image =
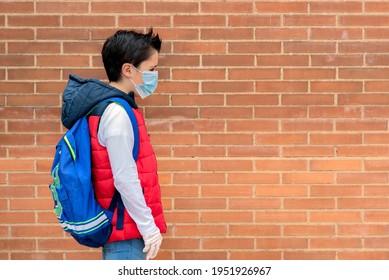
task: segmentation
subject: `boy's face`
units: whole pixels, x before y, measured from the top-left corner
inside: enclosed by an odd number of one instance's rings
[[[142,77],[142,73],[140,72],[147,71],[156,71],[156,70],[158,63],[159,54],[156,50],[152,50],[152,55],[146,60],[141,63],[137,68],[140,71],[135,71],[137,70],[133,69],[132,74],[132,79],[135,84],[139,85],[144,83]]]

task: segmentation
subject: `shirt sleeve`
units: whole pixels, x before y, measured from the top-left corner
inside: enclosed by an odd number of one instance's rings
[[[132,151],[134,144],[134,137],[132,125],[129,117],[124,108],[117,104],[112,103],[105,110],[100,120],[98,135],[99,143],[107,149],[112,170],[115,186],[121,195],[125,207],[128,213],[135,222],[142,236],[146,237],[159,229],[156,226],[150,209],[146,204],[138,175],[136,163],[132,155]]]

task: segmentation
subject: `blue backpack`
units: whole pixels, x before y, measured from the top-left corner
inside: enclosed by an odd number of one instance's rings
[[[110,204],[109,209],[103,209],[98,203],[95,197],[92,181],[91,168],[91,149],[90,136],[88,122],[88,117],[84,116],[77,121],[64,135],[58,143],[51,170],[51,174],[53,179],[53,184],[49,185],[54,202],[54,212],[57,217],[59,222],[64,230],[70,233],[77,242],[85,246],[97,248],[103,246],[109,238],[112,231],[112,227],[111,223],[114,211],[118,207],[118,218],[117,229],[122,229],[124,218],[124,206],[118,191],[117,190]],[[126,111],[130,118],[133,127],[135,143],[134,142],[133,156],[136,161],[138,153],[138,138],[137,121],[130,105],[124,100],[120,98],[110,98],[101,102],[115,102],[122,106]]]

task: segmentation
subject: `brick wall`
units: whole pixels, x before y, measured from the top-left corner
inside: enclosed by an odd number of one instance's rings
[[[106,80],[99,54],[104,40],[118,29],[154,27],[164,40],[159,67],[161,79],[156,95],[139,104],[144,108],[151,137],[158,157],[164,204],[169,231],[164,240],[159,259],[389,259],[389,133],[388,128],[389,106],[389,3],[385,1],[227,1],[128,1],[36,1],[0,1],[0,259],[100,259],[100,250],[85,249],[64,234],[54,217],[48,185],[51,181],[49,174],[54,147],[64,130],[60,122],[61,95],[70,72],[85,78],[92,77]]]

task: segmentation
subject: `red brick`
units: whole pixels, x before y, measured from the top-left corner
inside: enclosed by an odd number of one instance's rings
[[[33,160],[4,160],[0,159],[0,171],[34,171],[35,163]]]
[[[257,65],[260,66],[308,66],[309,64],[309,56],[303,55],[292,55],[294,56],[288,55],[258,55],[257,58]],[[273,34],[273,30],[269,31]]]
[[[34,12],[34,3],[26,2],[4,2],[0,3],[0,12],[3,13],[30,13]]]
[[[279,81],[281,82],[275,81],[270,83],[268,82],[260,81],[262,82],[256,82],[255,84],[257,93],[258,92],[306,92],[307,90],[308,84],[305,82],[284,81]]]
[[[276,53],[280,52],[281,48],[281,47],[280,43],[276,42],[254,42],[256,43],[249,42],[245,43],[237,42],[232,42],[228,44],[229,46],[229,52],[232,53],[256,53],[254,54],[263,53]]]
[[[176,259],[179,260],[225,260],[227,257],[227,252],[225,251],[221,252],[217,251],[209,251],[203,250],[198,252],[188,251],[180,251],[175,253]]]
[[[226,28],[220,28],[216,29],[202,29],[200,39],[205,40],[248,40],[253,38],[254,36],[254,29],[250,28],[238,28],[234,29]]]
[[[244,209],[279,209],[281,206],[281,200],[278,198],[258,198],[254,199],[244,198],[231,198],[229,201],[229,209],[239,210]]]
[[[8,131],[11,132],[21,132],[19,131],[28,132],[45,132],[57,130],[59,126],[59,122],[57,121],[40,121],[36,120],[38,121],[9,121]]]
[[[279,104],[278,97],[276,94],[241,94],[237,95],[228,95],[226,101],[227,105],[277,105]],[[265,108],[270,110],[273,108],[271,107],[265,107]],[[258,110],[258,108],[255,109]]]
[[[338,259],[341,260],[384,260],[388,259],[389,255],[389,251],[375,251],[377,250],[371,251],[367,251],[366,249],[363,251],[343,251],[338,253]]]
[[[226,24],[226,18],[225,16],[213,15],[200,15],[202,16],[194,15],[189,16],[183,15],[175,15],[173,18],[174,25],[177,26],[225,26]]]
[[[311,241],[310,246],[313,248],[321,249],[326,248],[326,249],[333,248],[339,248],[337,249],[346,248],[362,248],[362,240],[359,238],[334,237],[333,237],[329,237],[331,238],[313,238]]]
[[[346,81],[340,82],[335,81],[333,82],[322,82],[316,81],[311,83],[311,91],[314,92],[350,92],[357,93],[362,91],[362,82],[349,82],[351,81],[344,82]]]
[[[362,216],[360,212],[361,211],[341,211],[335,210],[333,211],[317,211],[311,212],[310,217],[310,222],[318,223],[329,222],[361,222],[362,220]]]
[[[229,80],[260,80],[279,79],[280,77],[280,69],[272,69],[266,68],[268,69],[230,69],[228,72],[228,76]]]
[[[203,55],[202,58],[202,62],[204,66],[253,66],[255,58],[254,55],[220,55],[214,54],[216,55]]]
[[[253,162],[249,160],[203,160],[201,164],[201,170],[208,171],[253,171]],[[1,167],[1,161],[0,163],[0,169]]]
[[[384,210],[368,210],[370,211],[365,211],[364,217],[366,222],[388,222],[389,220],[389,215],[388,211]]]
[[[288,198],[284,200],[284,208],[287,209],[334,209],[335,207],[335,199],[331,198]]]
[[[301,68],[297,69],[284,69],[284,79],[289,80],[309,80],[324,79],[328,80],[329,79],[334,79],[336,75],[336,70],[334,69],[324,69],[304,68]]]
[[[350,224],[346,225],[339,225],[339,226],[338,230],[340,235],[359,235],[363,236],[370,235],[387,235],[389,230],[387,229],[389,228],[384,225],[376,224],[367,224],[361,225],[357,224],[353,225],[354,224]]]
[[[341,209],[377,209],[386,208],[388,204],[389,200],[388,198],[339,198],[338,201],[338,208]]]
[[[308,9],[308,3],[298,2],[268,2],[270,3],[264,2],[256,2],[255,4],[256,12],[261,13],[306,13]]]
[[[18,54],[16,53],[31,54],[37,53],[44,54],[56,54],[60,52],[60,43],[54,42],[38,42],[33,41],[29,42],[10,42],[8,45],[8,52]],[[32,69],[31,70],[37,71],[40,69]],[[46,78],[46,79],[50,77],[47,77],[43,76],[42,79]],[[24,69],[22,71],[26,72],[24,70]],[[23,76],[22,74],[21,77]]]
[[[362,8],[363,4],[362,3],[352,2],[315,2],[311,3],[310,8],[312,13],[355,13],[362,12]]]
[[[200,198],[196,199],[192,198],[176,198],[174,204],[175,209],[179,210],[180,209],[185,209],[183,210],[190,209],[226,209],[226,199],[222,198]]]
[[[344,16],[340,16],[339,19],[339,24],[345,26],[386,26],[388,25],[386,16],[380,15],[346,15]]]
[[[238,120],[229,120],[231,121],[227,121],[227,131],[235,132],[242,131],[278,131],[278,122],[271,120],[249,120],[245,121],[242,125],[242,122]]]
[[[311,120],[307,121],[298,119],[297,120],[293,120],[291,121],[287,120],[283,120],[281,123],[281,131],[285,131],[287,132],[294,131],[298,132],[299,131],[332,131],[333,129],[333,124],[331,121]]]
[[[159,58],[159,63],[160,63],[165,66],[199,66],[199,59],[200,59],[198,55],[161,55]]]
[[[299,249],[308,248],[308,239],[306,238],[289,238],[285,237],[287,238],[257,238],[256,241],[256,248],[259,249]]]
[[[379,185],[375,186],[374,185],[370,186],[365,186],[364,188],[366,197],[367,196],[388,196],[388,189],[386,185]]]
[[[55,79],[59,79],[60,77],[60,70],[54,69],[32,69],[26,72],[25,70],[21,69],[10,69],[9,71],[8,69],[8,74],[9,80],[36,80]]]
[[[235,251],[231,252],[231,259],[234,260],[278,260],[282,259],[282,253],[277,251],[262,250],[250,251],[252,250],[248,251]]]
[[[59,27],[60,25],[60,17],[58,16],[35,15],[27,15],[19,16],[13,15],[15,16],[8,16],[8,22],[9,26],[28,26],[49,27]]]
[[[371,160],[367,160],[369,159],[365,160],[365,170],[370,171],[378,171],[389,170],[389,163],[385,160],[377,160],[379,159]]]
[[[329,157],[334,155],[334,148],[330,147],[322,146],[297,146],[295,147],[284,147],[282,151],[283,156],[290,157],[297,157],[295,156],[304,157]]]
[[[387,38],[389,37],[389,33],[387,29],[380,29],[370,28],[366,28],[365,31],[365,38],[368,39],[380,39]]]
[[[281,226],[275,225],[250,225],[243,224],[239,225],[230,225],[230,235],[233,236],[249,236],[253,237],[264,236],[280,236],[281,234]]]
[[[284,51],[287,53],[295,53],[299,54],[312,53],[335,53],[336,47],[335,43],[327,42],[314,42],[297,41],[295,42],[285,42],[284,45]]]
[[[256,145],[260,144],[272,145],[293,144],[307,144],[308,140],[307,141],[308,137],[306,133],[281,133],[277,134],[257,134],[255,140]]]
[[[333,107],[329,106],[320,106],[314,107],[313,105],[310,109],[310,117],[313,118],[324,118],[328,119],[333,118],[361,118],[362,112],[361,108],[360,107],[352,106],[347,106],[351,104],[348,101],[346,106],[340,106]],[[344,96],[343,94],[339,99]]]
[[[337,252],[335,251],[321,250],[317,251],[313,250],[307,251],[301,251],[298,250],[294,251],[288,251],[284,253],[284,259],[287,260],[335,260],[337,257]]]
[[[226,155],[226,151],[225,147],[210,146],[208,145],[206,146],[189,146],[185,147],[181,146],[178,146],[174,149],[173,154],[174,156],[179,158],[180,157],[223,157]]]
[[[340,146],[337,148],[337,152],[338,156],[352,157],[355,156],[364,156],[364,157],[368,156],[377,157],[388,156],[389,154],[389,149],[385,146]]]
[[[173,183],[178,184],[224,184],[225,182],[225,176],[224,174],[214,173],[187,173],[183,174],[177,173],[173,175]]]
[[[260,173],[256,172],[258,173],[252,174],[251,173],[249,177],[247,173],[230,173],[228,176],[228,183],[231,184],[272,184],[279,183],[279,178],[278,174],[270,173]]]
[[[362,161],[358,160],[353,160],[349,159],[351,160],[312,160],[310,164],[310,169],[313,170],[320,171],[341,170],[361,170],[362,168]]]
[[[281,24],[281,20],[279,16],[265,16],[259,15],[261,16],[255,15],[256,16],[248,15],[244,16],[240,15],[236,16],[231,14],[228,18],[228,26],[230,27],[245,26],[243,27],[254,26],[280,26]]]
[[[173,171],[198,171],[198,161],[196,160],[160,160],[158,163],[159,168],[162,172],[165,171]]]
[[[173,77],[174,79],[181,80],[224,80],[225,78],[225,70],[223,69],[178,69],[172,71]]]
[[[284,17],[284,24],[287,26],[335,26],[336,22],[336,17],[331,15],[288,15]]]
[[[389,104],[389,99],[387,95],[385,94],[370,94],[367,96],[364,94],[342,94],[339,98],[339,104],[344,105],[342,104],[353,105],[376,105]]]
[[[241,197],[239,196],[251,197],[252,195],[252,187],[250,186],[239,185],[235,186],[234,185],[228,186],[221,186],[215,185],[217,186],[202,186],[201,189],[201,196],[204,197],[224,197],[227,193],[230,197],[231,196]]]
[[[308,219],[307,213],[303,211],[277,211],[269,210],[271,211],[265,210],[267,211],[257,211],[255,214],[255,221],[258,223],[286,223],[284,222],[291,223],[306,223]]]
[[[201,135],[201,138],[200,143],[203,145],[248,145],[253,144],[253,135],[251,134],[245,134],[231,133],[229,134],[205,134]]]
[[[388,177],[386,173],[375,173],[371,172],[367,173],[365,172],[362,172],[358,173],[342,173],[338,174],[337,182],[341,184],[358,183],[364,183],[368,184],[375,183],[388,183]]]
[[[388,126],[386,121],[376,121],[374,120],[370,121],[366,121],[360,120],[362,121],[337,121],[336,126],[336,130],[341,131],[383,131],[387,130]]]
[[[206,93],[213,92],[211,93],[220,92],[226,93],[237,92],[253,92],[254,90],[254,82],[247,81],[243,82],[239,81],[239,82],[228,81],[230,82],[203,82],[202,85],[202,91]]]
[[[278,147],[268,146],[231,146],[233,147],[228,147],[228,155],[231,157],[253,157],[251,156],[260,157],[269,157],[278,156],[279,154],[279,149]]]
[[[151,3],[145,2],[146,8],[146,12],[153,13],[197,13],[198,11],[199,4],[197,3],[183,2],[173,2],[175,3],[164,2],[160,3],[156,2],[149,2]],[[118,7],[122,6],[121,2],[118,6]],[[138,3],[139,7],[143,3]],[[103,7],[106,5],[100,5]]]
[[[351,53],[349,54],[356,53],[385,53],[385,51],[388,47],[388,43],[384,42],[374,42],[376,43],[369,42],[365,42],[361,41],[363,42],[351,42],[339,43],[339,52],[342,53]]]
[[[312,60],[312,65],[315,66],[362,66],[363,64],[364,59],[362,55],[338,55],[332,54],[330,55],[313,55],[311,56]]]
[[[253,249],[254,247],[254,240],[250,239],[240,238],[227,238],[229,239],[221,238],[204,238],[203,241],[202,246],[203,244],[204,249],[222,249],[226,250],[231,249]]]
[[[71,2],[67,3],[57,2],[47,2],[43,3],[37,2],[39,3],[36,3],[37,8],[36,9],[38,13],[43,13],[41,14],[50,13],[71,13],[69,14],[78,13],[87,13],[89,9],[88,8],[88,3],[78,2]]]
[[[177,236],[195,236],[199,235],[204,236],[223,236],[225,235],[227,231],[227,227],[224,225],[180,225],[176,227],[175,232]]]
[[[313,28],[311,32],[312,36],[311,34],[312,39],[319,40],[358,40],[362,39],[363,36],[362,29],[356,28]]]
[[[254,214],[250,211],[243,212],[241,211],[234,212],[228,211],[221,212],[219,211],[217,212],[213,211],[211,212],[207,212],[201,213],[202,218],[202,222],[207,223],[243,223],[252,222],[253,220],[253,216]]]
[[[208,106],[212,105],[216,106],[220,106],[224,105],[224,96],[223,96],[216,94],[204,94],[200,95],[176,95],[172,96],[172,102],[171,102],[173,106]]]
[[[335,234],[335,226],[333,225],[286,225],[284,228],[284,234],[287,236],[330,236]]]
[[[182,120],[184,121],[180,121],[174,122],[172,127],[174,132],[187,131],[202,131],[206,132],[217,131],[224,131],[224,121],[220,120],[221,121],[215,120],[187,120],[189,121]],[[150,130],[150,126],[148,125],[149,130]],[[165,130],[162,131],[166,131],[166,128]]]
[[[307,108],[305,107],[299,107],[295,106],[291,107],[284,106],[282,107],[255,107],[255,117],[258,118],[273,118],[277,119],[284,118],[290,119],[301,118],[306,118],[307,116]]]
[[[257,170],[266,170],[283,171],[283,170],[288,171],[295,170],[293,171],[302,170],[306,170],[307,168],[307,161],[298,159],[294,160],[285,159],[279,160],[275,160],[271,159],[273,160],[257,160],[255,161],[255,165]]]
[[[16,65],[23,66],[34,66],[34,57],[31,55],[7,55],[0,55],[0,63],[5,66],[12,66]]]
[[[251,3],[235,2],[227,3],[229,2],[216,3],[218,2],[202,2],[201,5],[201,12],[208,13],[222,13],[224,14],[226,10],[232,11],[235,13],[248,13],[253,12],[252,6]],[[185,6],[185,13],[186,11],[186,4]]]
[[[258,39],[265,39],[272,40],[276,39],[285,40],[299,40],[308,39],[308,29],[306,28],[296,28],[292,29],[288,28],[256,28],[255,31],[255,38]],[[293,58],[290,59],[293,60]]]

